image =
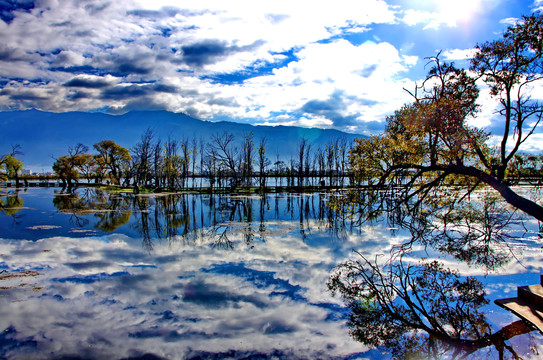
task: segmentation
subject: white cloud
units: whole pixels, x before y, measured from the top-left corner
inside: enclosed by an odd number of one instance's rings
[[[543,153],[543,134],[537,133],[529,136],[519,149],[520,152],[527,152],[532,153],[539,154]],[[501,144],[503,137],[498,135],[492,135],[488,143],[498,149]],[[516,143],[518,137],[512,136],[508,137],[507,148],[509,152]]]
[[[257,101],[259,106],[246,115],[265,120],[269,118],[272,113],[284,111],[289,112],[296,112],[307,102],[313,100],[325,101],[340,88],[342,92],[345,106],[341,111],[341,115],[359,114],[359,126],[366,121],[383,120],[383,113],[391,112],[403,104],[408,99],[400,84],[407,84],[411,81],[402,78],[403,73],[413,64],[414,58],[402,57],[394,47],[387,43],[367,43],[355,46],[344,40],[339,40],[331,43],[321,44],[311,44],[297,53],[299,59],[280,69],[276,69],[272,75],[257,77],[246,81],[243,86],[229,86],[224,88],[224,92],[234,94],[236,99],[241,104],[237,111],[249,108]],[[297,124],[307,126],[313,122],[313,126],[331,124],[317,115],[312,120],[305,115]],[[243,116],[239,112],[236,116]]]
[[[0,76],[8,80],[0,95],[0,106],[4,109],[36,107],[52,111],[108,109],[121,112],[146,106],[184,112],[205,119],[229,117],[240,121],[338,127],[352,131],[372,132],[365,127],[367,122],[383,122],[385,116],[410,100],[402,88],[412,88],[413,82],[407,79],[407,72],[417,64],[419,57],[405,55],[389,42],[372,37],[377,42],[353,43],[341,39],[343,34],[365,34],[376,24],[395,24],[402,15],[404,24],[422,24],[427,28],[454,26],[459,17],[450,15],[448,2],[440,2],[426,8],[414,6],[415,2],[393,7],[380,0],[364,1],[276,1],[264,4],[252,1],[154,1],[90,2],[82,6],[79,1],[43,1],[32,11],[20,14],[8,25],[0,21],[0,35],[5,40],[0,49]],[[126,89],[145,88],[154,83],[171,86],[173,91],[120,93],[119,84],[127,84]],[[300,111],[309,101],[328,106],[336,100],[335,108],[328,110]],[[443,53],[448,60],[463,59],[471,50],[452,49]],[[95,84],[80,82],[80,87],[63,85],[92,76]],[[465,6],[467,10],[477,12],[482,2],[475,0]],[[245,81],[217,81],[233,73]],[[118,94],[114,97],[105,92],[114,86]],[[282,114],[285,118],[274,118],[274,114]],[[99,87],[102,82],[111,87]]]
[[[118,358],[151,351],[166,358],[185,358],[191,351],[224,352],[235,348],[237,352],[270,353],[278,349],[294,357],[344,356],[368,349],[350,339],[343,321],[327,305],[341,304],[341,300],[330,296],[325,283],[338,258],[330,247],[345,255],[367,237],[380,236],[387,237],[387,229],[380,227],[348,238],[339,243],[331,239],[328,246],[310,245],[299,239],[299,221],[266,222],[264,233],[267,240],[254,239],[254,248],[245,244],[245,231],[248,224],[231,224],[235,230],[228,234],[237,251],[230,251],[212,246],[214,238],[204,230],[201,242],[192,243],[180,238],[162,242],[156,240],[151,254],[141,247],[141,239],[115,235],[105,237],[77,238],[56,237],[33,241],[0,239],[0,247],[4,263],[11,269],[41,269],[33,282],[42,289],[27,292],[11,291],[7,298],[13,306],[2,308],[0,326],[3,330],[14,326],[18,340],[33,337],[40,352],[58,356],[84,351],[90,347],[95,357]],[[306,220],[307,233],[316,239],[329,236],[317,221]],[[384,242],[374,242],[366,248],[382,251]],[[27,348],[20,346],[18,351],[24,352]],[[332,320],[324,320],[331,314]]]
[[[407,25],[412,26],[424,23],[428,24],[424,28],[424,30],[429,29],[437,30],[443,24],[449,26],[455,26],[456,22],[452,17],[448,17],[438,13],[419,10],[409,9],[404,12],[403,20]]]
[[[510,17],[509,18],[505,18],[501,20],[500,19],[500,23],[510,25],[515,25],[518,21],[519,20],[518,18]]]
[[[454,61],[455,60],[465,60],[473,58],[475,54],[475,49],[450,49],[442,52],[442,54],[446,60]]]
[[[403,15],[402,21],[410,26],[425,24],[422,30],[439,30],[442,26],[455,27],[462,24],[466,24],[492,8],[498,6],[499,1],[489,0],[458,0],[454,1],[446,0],[438,0],[434,1],[409,1],[403,4],[404,10],[402,11]]]
[[[106,107],[119,111],[130,106],[129,101],[151,102],[169,110],[184,111],[203,118],[226,116],[270,121],[270,113],[298,110],[306,101],[326,98],[339,89],[351,97],[359,97],[366,100],[381,92],[379,82],[388,81],[409,66],[410,58],[402,59],[394,48],[386,43],[355,46],[343,40],[321,45],[318,41],[345,33],[365,32],[372,23],[391,23],[395,21],[395,12],[384,1],[376,0],[363,2],[342,0],[334,3],[323,1],[300,2],[280,1],[264,4],[251,1],[187,1],[182,3],[169,1],[133,1],[118,3],[89,3],[83,6],[77,1],[41,2],[35,10],[17,16],[9,25],[0,28],[6,54],[0,62],[0,76],[7,78],[40,79],[38,83],[7,85],[0,100],[3,108],[37,107],[44,110],[56,111],[100,109]],[[102,96],[101,88],[90,84],[65,89],[62,85],[87,75],[99,77],[110,76],[117,78],[117,83],[164,82],[178,86],[180,93],[158,93],[145,99],[109,98]],[[270,74],[234,84],[219,84],[204,77],[245,70],[249,65],[258,73],[258,68],[285,58],[280,52],[293,49],[299,59],[286,67],[276,69]],[[368,110],[357,105],[354,98],[346,103],[345,115]],[[321,125],[330,124],[330,119],[307,117],[299,123]],[[49,92],[52,96],[33,103],[30,94]],[[355,71],[374,72],[375,76],[359,74]],[[379,80],[374,86],[364,85],[370,81]],[[108,78],[94,81],[111,82]]]

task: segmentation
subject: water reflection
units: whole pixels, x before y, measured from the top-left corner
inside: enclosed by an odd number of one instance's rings
[[[19,191],[11,192],[4,193],[0,192],[0,209],[2,213],[6,215],[11,216],[16,219],[15,215],[23,209],[24,205],[24,200],[19,195]]]
[[[386,264],[369,261],[359,253],[360,259],[346,262],[337,268],[328,283],[329,289],[343,297],[349,309],[348,324],[351,334],[356,340],[368,345],[388,348],[396,358],[417,359],[426,359],[463,358],[492,345],[498,352],[500,360],[506,353],[517,359],[521,358],[515,348],[506,342],[513,337],[533,331],[520,321],[512,323],[494,333],[485,313],[485,307],[489,302],[483,284],[474,277],[461,278],[458,273],[446,268],[438,261],[428,261],[415,264],[405,263],[402,259]]]
[[[373,229],[371,233],[360,229],[340,239],[334,235],[335,220],[327,219],[328,210],[324,207],[328,194],[288,194],[260,196],[221,196],[179,195],[142,196],[79,192],[74,195],[57,193],[41,201],[41,189],[24,194],[29,207],[23,211],[37,222],[43,218],[60,220],[57,236],[43,230],[43,236],[29,239],[0,239],[1,269],[15,275],[27,270],[34,270],[33,286],[0,292],[0,358],[36,358],[45,353],[49,358],[87,358],[91,359],[152,358],[185,359],[212,358],[344,358],[365,352],[367,348],[350,339],[344,324],[340,302],[327,293],[325,284],[331,268],[350,251],[353,245],[384,229]],[[78,217],[89,222],[80,229],[94,229],[103,212],[130,214],[127,222],[109,233],[99,232],[92,236],[65,236],[63,218]],[[144,248],[141,234],[146,234]],[[55,206],[45,211],[54,202]]]
[[[31,189],[18,195],[26,205],[19,211],[20,222],[0,238],[1,270],[8,274],[33,274],[28,286],[0,283],[9,290],[0,290],[0,358],[30,358],[49,353],[52,358],[230,358],[360,358],[377,359],[418,355],[428,357],[522,357],[543,343],[541,337],[533,333],[512,337],[527,332],[510,314],[491,304],[494,299],[507,297],[523,279],[529,283],[538,278],[542,250],[533,225],[521,222],[517,215],[497,217],[497,207],[487,206],[486,216],[474,217],[478,229],[490,229],[470,236],[461,251],[485,254],[468,263],[459,261],[458,250],[443,253],[441,244],[460,242],[467,231],[457,213],[471,211],[439,205],[442,212],[402,214],[402,209],[364,221],[339,208],[328,207],[332,193],[246,195],[155,194],[151,195],[118,194],[92,189],[78,189],[74,194],[53,193],[51,189]],[[335,288],[349,302],[330,295],[326,285],[332,270],[339,263]],[[522,260],[523,269],[509,255],[504,262],[494,245],[499,237],[510,246],[504,250]],[[513,243],[506,237],[526,233],[523,242]],[[354,338],[350,337],[344,321],[348,314]],[[446,230],[435,220],[438,215],[448,220]],[[431,236],[447,233],[443,240],[431,243]],[[0,216],[0,229],[9,230],[2,222],[10,216]],[[473,207],[484,214],[484,202]],[[498,227],[501,220],[507,220],[508,226]],[[367,275],[366,281],[360,282],[362,273]],[[361,258],[350,250],[359,249]]]
[[[397,228],[409,232],[410,238],[402,243],[395,251],[401,253],[418,246],[428,250],[449,255],[458,261],[492,271],[497,270],[516,258],[515,250],[522,245],[524,239],[535,236],[541,236],[539,229],[526,227],[523,214],[508,205],[492,191],[480,191],[469,195],[457,189],[445,189],[446,193],[437,193],[421,202],[414,198],[406,202],[393,191],[374,191],[351,193],[334,201],[334,207],[343,213],[356,217],[356,224],[373,223],[384,220],[391,228]]]
[[[123,231],[122,226],[127,224],[142,237],[144,246],[151,251],[154,241],[162,239],[181,241],[194,244],[210,241],[214,247],[225,249],[233,249],[233,244],[230,238],[233,234],[243,233],[245,246],[252,247],[255,240],[265,241],[267,232],[274,222],[286,220],[297,220],[300,237],[305,240],[313,230],[324,231],[335,237],[346,236],[347,232],[354,231],[353,225],[337,214],[327,204],[330,194],[325,193],[305,194],[286,194],[235,196],[224,194],[211,195],[181,194],[138,195],[132,194],[116,194],[97,189],[79,189],[74,192],[57,194],[53,200],[53,204],[60,212],[70,215],[70,221],[81,228],[90,226],[89,214],[95,217],[93,224],[94,229],[104,232]]]
[[[446,266],[451,266],[465,271],[466,267],[480,269],[487,275],[495,273],[509,266],[522,265],[519,261],[528,241],[540,248],[540,230],[524,221],[522,214],[506,205],[497,194],[486,191],[464,193],[451,189],[445,189],[449,193],[437,193],[421,201],[415,197],[407,201],[395,196],[394,191],[372,191],[355,194],[356,198],[340,199],[335,204],[336,209],[357,215],[357,223],[386,221],[388,225],[408,231],[409,237],[371,261],[363,249],[354,258],[338,265],[328,283],[329,289],[343,298],[349,310],[348,323],[351,335],[363,344],[388,349],[397,358],[420,359],[465,358],[475,353],[475,358],[481,357],[484,349],[491,355],[493,347],[501,360],[505,355],[516,359],[538,355],[537,346],[532,345],[522,354],[507,341],[516,336],[528,333],[532,330],[517,320],[496,332],[485,314],[488,308],[487,290],[481,281],[475,277],[463,276]],[[434,259],[421,261],[420,257]],[[539,248],[536,256],[542,256]]]
[[[56,208],[63,213],[70,214],[72,223],[80,227],[88,226],[89,220],[84,217],[84,215],[93,214],[97,221],[94,226],[95,229],[105,232],[114,232],[119,226],[127,224],[132,214],[130,205],[124,197],[101,190],[84,188],[76,192],[61,193],[54,197],[53,203]]]

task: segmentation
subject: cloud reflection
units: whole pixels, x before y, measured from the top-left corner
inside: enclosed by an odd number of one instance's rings
[[[332,268],[351,256],[351,249],[361,249],[370,258],[387,253],[408,235],[382,221],[332,232],[328,223],[312,216],[299,216],[297,207],[278,207],[279,217],[269,216],[277,210],[272,207],[263,218],[254,213],[250,222],[230,218],[231,210],[226,211],[217,224],[228,228],[228,238],[232,246],[227,248],[215,246],[217,237],[211,224],[197,231],[187,225],[188,231],[161,238],[151,232],[152,250],[142,244],[142,237],[119,233],[90,237],[61,236],[28,240],[0,239],[1,268],[14,273],[25,270],[37,271],[39,275],[32,278],[33,286],[0,291],[0,328],[3,332],[0,338],[0,356],[10,358],[31,358],[45,354],[52,358],[72,357],[83,358],[187,358],[344,358],[358,356],[379,359],[381,354],[351,340],[345,323],[343,303],[330,295],[326,287]],[[523,274],[525,281],[534,282],[526,275],[526,268],[537,271],[541,262],[537,239],[527,238],[524,243],[521,265],[514,261],[504,266],[503,274]],[[501,298],[510,287],[507,275],[488,276],[492,298]],[[508,323],[509,313],[492,307],[495,323]],[[463,274],[481,275],[481,269],[465,267],[459,270]],[[301,194],[288,200],[294,203],[311,198]],[[438,256],[421,250],[421,256]],[[133,212],[134,219],[146,212]]]
[[[141,240],[119,235],[77,239],[65,237],[48,238],[36,241],[0,241],[0,252],[6,255],[4,264],[11,269],[41,269],[37,281],[43,289],[37,292],[12,292],[2,298],[0,327],[7,330],[4,342],[9,345],[2,347],[3,356],[14,357],[48,353],[55,357],[72,356],[95,358],[117,358],[141,356],[153,349],[153,355],[166,358],[186,358],[216,354],[220,357],[233,351],[246,357],[279,354],[295,358],[305,358],[310,355],[341,358],[366,349],[349,338],[343,319],[332,315],[339,305],[326,294],[325,281],[335,261],[326,248],[310,247],[291,234],[287,236],[280,230],[278,237],[268,234],[267,240],[253,249],[238,247],[238,251],[223,251],[206,245],[194,246],[176,242],[156,242],[152,255],[141,247]],[[233,240],[242,241],[241,235]]]

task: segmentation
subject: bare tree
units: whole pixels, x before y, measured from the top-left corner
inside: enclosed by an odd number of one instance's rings
[[[162,179],[163,177],[162,170],[163,168],[162,143],[160,139],[158,139],[153,148],[153,173],[155,181],[154,188],[159,188],[163,187],[163,183]]]
[[[240,168],[242,180],[245,185],[250,185],[250,180],[252,176],[253,170],[253,153],[254,149],[253,132],[243,137],[241,160],[240,164],[241,166],[241,170]]]
[[[306,158],[306,152],[308,151],[309,143],[308,145],[308,141],[305,137],[300,140],[300,141],[298,145],[297,154],[298,161],[297,165],[298,181],[298,185],[303,185],[303,177],[305,168],[304,166],[304,162]]]
[[[233,134],[228,132],[225,132],[221,134],[215,134],[211,136],[211,142],[210,146],[217,161],[218,165],[227,170],[230,177],[230,184],[232,188],[238,187],[240,181],[239,174],[240,162],[239,151],[234,142],[235,138]]]
[[[199,151],[198,146],[198,141],[196,137],[193,137],[191,143],[192,149],[191,147],[192,159],[192,173],[191,171],[192,179],[192,184],[193,188],[195,186],[196,166],[197,160],[197,156]]]
[[[140,141],[131,149],[133,162],[132,163],[132,171],[134,179],[134,184],[137,186],[146,186],[152,177],[153,143],[154,134],[152,129],[148,128],[142,135]]]
[[[185,187],[189,172],[189,170],[191,162],[191,150],[189,146],[189,140],[185,138],[180,143],[181,156],[180,160],[181,172],[181,181],[182,187]]]
[[[179,178],[180,174],[179,170],[183,161],[178,154],[179,142],[170,135],[164,146],[163,170],[167,185],[169,189],[175,189],[179,182]],[[182,178],[181,186],[183,187],[183,180]]]
[[[261,137],[260,140],[258,148],[258,157],[259,179],[259,183],[261,188],[264,188],[266,185],[266,168],[270,165],[270,161],[266,156],[266,145],[267,141],[266,137]]]

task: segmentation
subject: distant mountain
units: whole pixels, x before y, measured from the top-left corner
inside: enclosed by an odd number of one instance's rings
[[[307,139],[314,149],[322,147],[333,139],[345,137],[350,141],[361,136],[328,129],[306,128],[282,126],[258,126],[229,122],[212,122],[199,120],[181,113],[174,113],[163,111],[146,111],[130,112],[123,115],[111,115],[100,113],[74,112],[56,113],[44,112],[36,110],[16,111],[0,112],[0,153],[8,153],[11,149],[11,144],[20,144],[24,153],[21,157],[25,168],[35,171],[50,170],[55,158],[67,153],[68,148],[81,143],[92,149],[92,145],[102,140],[109,139],[129,149],[137,143],[146,129],[151,128],[158,138],[167,139],[170,135],[178,139],[193,138],[208,140],[214,134],[220,134],[226,131],[233,133],[238,139],[252,132],[254,136],[255,145],[263,135],[267,138],[267,156],[274,161],[277,153],[284,159],[288,159],[295,154],[298,143],[303,138]]]

